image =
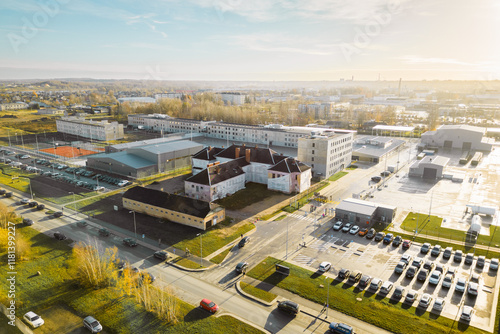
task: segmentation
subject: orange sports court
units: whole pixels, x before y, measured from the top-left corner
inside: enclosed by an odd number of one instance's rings
[[[97,149],[97,151],[94,151],[75,147],[69,146],[59,146],[55,148],[53,148],[41,149],[40,151],[69,158],[83,156],[99,153],[100,153],[105,150],[103,149]]]

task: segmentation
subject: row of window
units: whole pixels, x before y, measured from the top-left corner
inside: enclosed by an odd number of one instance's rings
[[[145,210],[146,209],[149,209],[150,211],[154,211],[163,213],[167,215],[170,213],[170,216],[175,216],[184,219],[187,217],[183,216],[182,217],[178,214],[176,214],[167,210],[160,209],[157,207],[150,206],[146,205],[144,205]],[[142,207],[142,205],[137,203],[128,201],[129,200],[124,200],[126,204],[127,203],[128,203],[134,206]],[[203,220],[201,219],[197,219],[188,217],[187,219],[190,221],[192,220],[196,222],[203,223]]]

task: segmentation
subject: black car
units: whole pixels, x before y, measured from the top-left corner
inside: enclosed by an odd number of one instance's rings
[[[343,268],[339,271],[338,276],[339,278],[343,280],[343,279],[348,278],[349,278],[350,274],[350,270],[348,269]]]
[[[27,226],[30,226],[34,224],[33,220],[32,220],[28,218],[23,218],[23,224]]]
[[[0,195],[5,195],[6,194],[6,190],[4,189],[0,189]]]
[[[99,235],[102,236],[106,237],[110,235],[109,229],[108,231],[106,228],[102,228],[100,229],[99,230]]]
[[[406,277],[409,278],[413,278],[415,275],[418,269],[418,268],[414,266],[410,266],[406,272]]]
[[[63,233],[59,232],[55,232],[54,235],[54,237],[58,240],[66,240],[67,238]]]
[[[359,282],[359,286],[364,287],[368,286],[370,283],[372,279],[372,277],[368,275],[363,275],[360,280]]]
[[[383,232],[377,232],[375,236],[375,241],[379,242],[380,241],[385,237],[385,233]]]
[[[56,212],[52,215],[57,218],[62,216],[63,214],[63,212],[59,211]]]
[[[81,220],[79,221],[75,224],[79,227],[84,228],[88,226],[88,224],[85,220]]]
[[[13,193],[11,192],[6,192],[5,195],[6,198],[8,198],[12,197]]]
[[[36,201],[32,201],[28,203],[28,206],[33,208],[38,206],[38,203]]]
[[[122,240],[123,244],[130,247],[134,247],[138,245],[136,241],[134,239],[130,238],[126,238]]]
[[[368,239],[372,239],[375,236],[376,232],[374,228],[371,228],[366,235],[367,240]]]
[[[280,301],[278,304],[278,309],[292,315],[297,315],[295,314],[299,313],[299,305],[296,303],[295,302],[286,300],[287,301]]]
[[[421,281],[425,281],[427,278],[429,274],[429,270],[425,269],[421,269],[418,273],[417,276],[417,280]]]
[[[246,236],[247,237],[242,238],[238,244],[238,247],[241,248],[245,246],[250,240],[250,237]]]
[[[431,252],[431,256],[432,256],[436,257],[440,255],[442,249],[441,245],[437,245],[439,244],[435,245]]]
[[[381,181],[381,177],[379,176],[374,176],[370,179],[374,182],[378,182],[377,183]]]
[[[402,240],[402,237],[400,236],[396,236],[393,241],[392,244],[393,247],[397,247],[401,244]]]
[[[45,205],[43,204],[38,204],[36,208],[37,210],[41,210],[45,209]]]
[[[238,263],[235,269],[237,273],[241,273],[245,274],[248,268],[248,263],[246,262],[241,262],[239,263]]]
[[[168,253],[164,251],[157,251],[154,253],[154,257],[163,261],[168,259]]]

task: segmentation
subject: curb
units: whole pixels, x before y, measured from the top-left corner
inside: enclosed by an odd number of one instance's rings
[[[271,302],[267,302],[262,300],[247,293],[242,290],[240,286],[240,281],[238,280],[235,285],[236,291],[248,299],[250,299],[258,303],[268,307],[273,306],[275,302],[278,298],[278,296]]]
[[[264,328],[259,327],[256,325],[252,323],[251,323],[244,319],[236,315],[229,313],[218,313],[214,316],[217,318],[221,317],[222,316],[227,316],[232,317],[257,329],[265,333],[271,333],[271,334],[273,333]]]
[[[186,268],[175,263],[171,261],[166,261],[164,262],[178,269],[189,272],[203,272],[212,268],[216,266],[215,264],[211,265],[211,266],[199,269],[196,269]]]

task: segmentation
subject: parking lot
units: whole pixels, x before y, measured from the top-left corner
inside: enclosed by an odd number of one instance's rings
[[[461,263],[454,262],[453,253],[449,260],[443,258],[442,253],[436,257],[420,253],[420,244],[412,244],[408,250],[403,250],[401,246],[396,247],[355,235],[331,230],[314,241],[295,255],[292,260],[299,265],[307,266],[316,271],[322,261],[332,262],[332,268],[328,273],[335,278],[341,268],[356,270],[375,278],[393,282],[395,287],[399,285],[405,288],[407,293],[410,289],[417,291],[418,297],[412,305],[416,307],[423,293],[429,293],[434,300],[438,297],[444,298],[446,303],[443,310],[436,315],[459,320],[462,305],[472,306],[475,312],[470,325],[486,330],[491,330],[494,323],[494,307],[497,299],[498,289],[497,271],[489,270],[489,258],[483,268],[476,267],[476,257],[472,265],[465,264],[463,258]],[[417,280],[416,276],[411,279],[405,277],[406,270],[401,274],[394,273],[394,269],[404,253],[414,257],[419,256],[425,261],[431,261],[435,264],[441,264],[446,272],[447,268],[456,268],[456,276],[450,289],[442,286],[443,277],[437,285],[429,284],[429,278],[422,282]],[[479,287],[477,296],[471,296],[466,292],[459,292],[455,291],[456,280],[463,277],[468,283],[473,272],[479,274]],[[427,311],[432,311],[433,301],[426,310]],[[394,288],[386,297],[391,298]],[[418,308],[417,315],[425,311]]]

